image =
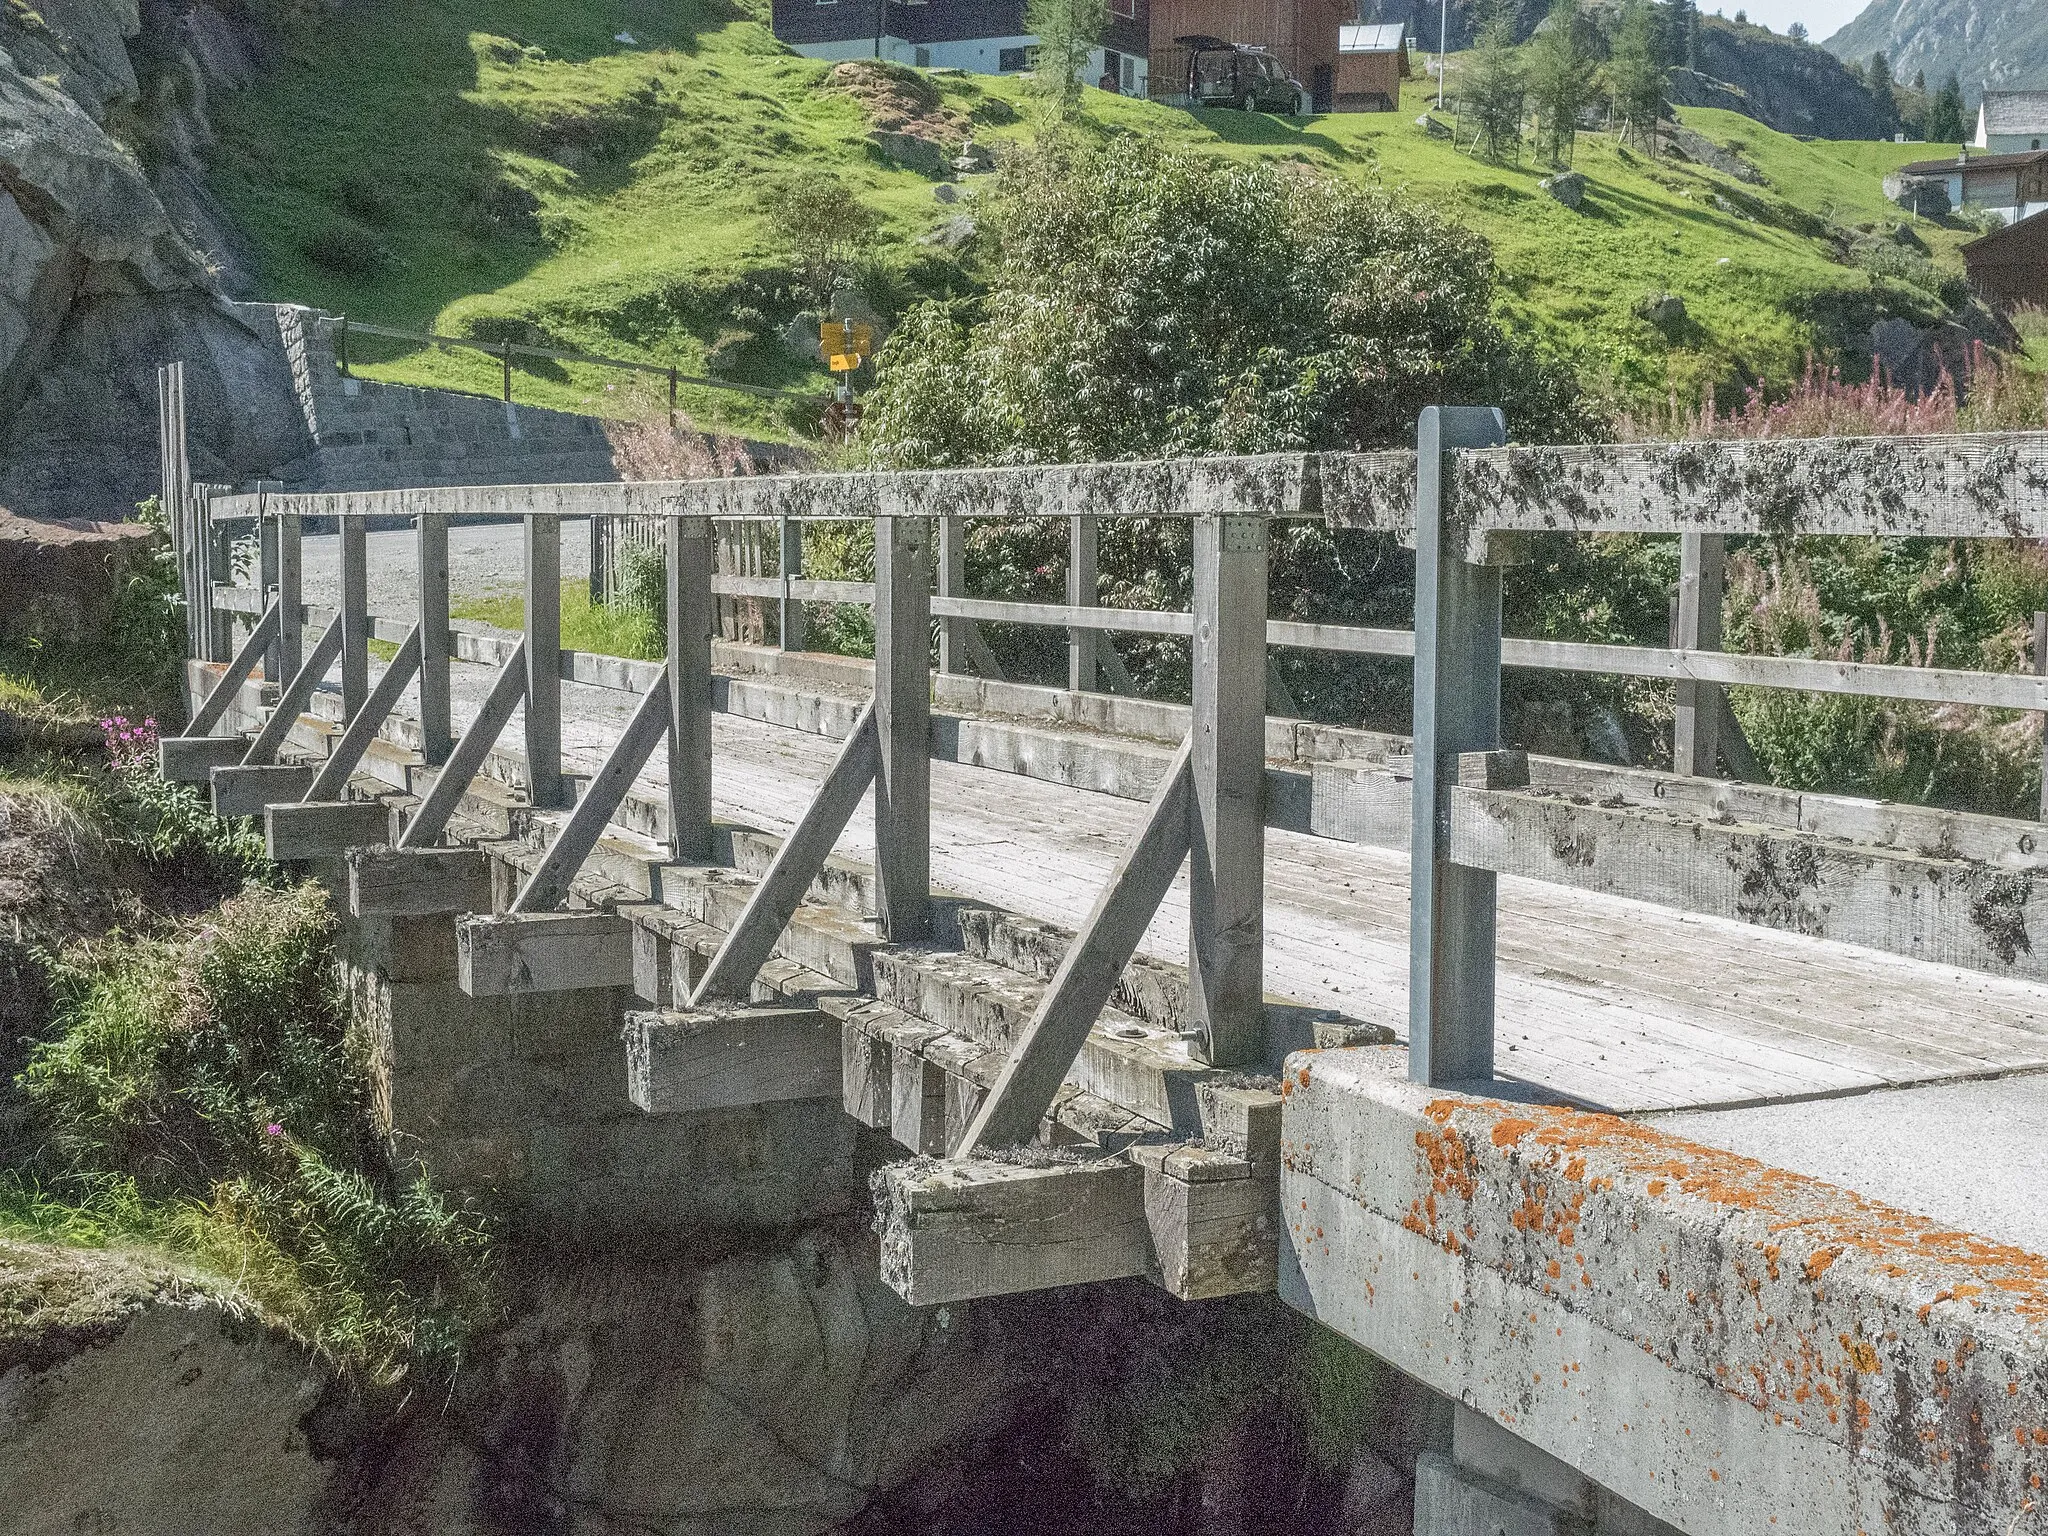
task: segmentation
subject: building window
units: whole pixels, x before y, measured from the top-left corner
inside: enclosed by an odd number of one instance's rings
[[[914,66],[921,69],[927,69],[931,67],[931,53],[929,47],[919,46],[914,49]]]
[[[1005,47],[999,51],[999,72],[1019,72],[1028,68],[1028,49],[1023,47]]]

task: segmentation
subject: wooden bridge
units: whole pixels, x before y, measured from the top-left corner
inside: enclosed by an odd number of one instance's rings
[[[2048,1063],[2039,825],[1795,792],[1721,778],[1725,685],[1783,687],[2048,712],[2048,678],[1721,653],[1721,542],[1731,533],[2048,537],[2048,436],[1511,449],[1496,411],[1427,411],[1413,452],[663,483],[228,497],[169,481],[191,625],[193,721],[162,762],[345,891],[359,1022],[375,1043],[385,1130],[451,1186],[486,1189],[553,1230],[675,1232],[723,1221],[804,1219],[877,1193],[884,1274],[916,1305],[1137,1275],[1190,1300],[1269,1288],[1460,1404],[1457,1438],[1419,1476],[1417,1530],[2023,1531],[2048,1457],[2048,1258],[2032,1074]],[[1500,572],[1546,536],[1588,530],[1680,537],[1679,641],[1663,649],[1504,638]],[[1679,690],[1672,774],[1529,756],[1501,740],[1503,665],[1673,679]],[[572,516],[652,518],[666,547],[666,661],[633,662],[560,648],[560,525]],[[1266,613],[1270,530],[1294,518],[1395,534],[1418,553],[1413,631],[1277,622]],[[1414,658],[1413,739],[1292,720],[1267,665],[1271,646]],[[1187,614],[1100,607],[1093,573],[1101,518],[1191,519],[1194,603]],[[961,532],[969,518],[1065,518],[1072,552],[1066,603],[1002,603],[964,591]],[[479,514],[525,522],[525,631],[517,638],[450,628],[448,523]],[[417,527],[417,613],[368,612],[365,527],[397,516]],[[998,621],[1066,631],[1068,688],[1005,682],[976,626]],[[1191,704],[1136,698],[1107,635],[1188,636]],[[819,518],[873,522],[873,583],[806,579],[798,530]],[[870,605],[874,662],[803,652],[803,603]],[[338,519],[342,582],[332,611],[304,602],[301,526]],[[726,529],[777,525],[780,575],[721,573],[713,552]],[[714,640],[720,600],[773,604],[779,647]],[[238,531],[257,537],[256,585],[215,583]]]

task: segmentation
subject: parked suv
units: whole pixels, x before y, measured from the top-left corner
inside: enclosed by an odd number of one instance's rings
[[[1188,94],[1192,105],[1289,114],[1306,113],[1309,92],[1288,75],[1278,60],[1262,48],[1227,42],[1217,37],[1199,34],[1179,37],[1175,41],[1190,51]]]

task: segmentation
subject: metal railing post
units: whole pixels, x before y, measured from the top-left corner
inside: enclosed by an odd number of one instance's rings
[[[1456,783],[1459,753],[1497,750],[1500,744],[1501,569],[1467,562],[1462,534],[1447,515],[1445,488],[1452,449],[1498,446],[1506,441],[1504,417],[1497,409],[1430,406],[1418,422],[1413,774],[1411,844],[1409,1074],[1414,1081],[1433,1085],[1492,1078],[1494,1056],[1496,874],[1453,864],[1449,857],[1449,788]]]
[[[1711,651],[1721,650],[1725,577],[1725,537],[1717,535],[1681,534],[1681,564],[1675,644],[1679,649]],[[1718,776],[1721,751],[1722,689],[1718,684],[1681,680],[1676,686],[1673,738],[1673,769],[1680,775]]]
[[[875,832],[879,914],[883,936],[892,943],[914,942],[930,936],[930,561],[928,520],[920,516],[886,516],[876,519],[875,632],[875,700],[879,739],[879,766],[875,782]]]
[[[1069,557],[1065,597],[1071,607],[1094,607],[1098,601],[1098,560],[1099,548],[1097,519],[1089,515],[1076,515],[1069,519]],[[1098,631],[1075,627],[1068,630],[1068,689],[1075,692],[1094,690],[1097,684],[1097,657],[1101,640]]]
[[[340,618],[342,643],[340,662],[344,718],[352,720],[367,700],[369,692],[369,655],[370,621],[367,584],[367,520],[361,515],[343,514],[340,519]]]
[[[670,691],[670,727],[668,739],[668,781],[671,852],[676,859],[708,860],[712,852],[712,635],[715,623],[712,583],[713,551],[711,521],[705,517],[671,518],[665,523],[666,563],[667,685]]]
[[[531,514],[526,519],[524,574],[524,659],[528,674],[523,719],[531,804],[542,809],[562,803],[560,666],[561,656],[560,596],[560,516],[553,514]]]
[[[420,642],[419,696],[423,762],[436,769],[446,763],[454,747],[451,704],[450,583],[448,521],[444,514],[423,513],[416,519],[417,619]]]
[[[1233,1066],[1260,1061],[1264,1056],[1263,915],[1266,633],[1269,524],[1264,517],[1210,515],[1195,519],[1190,824],[1190,1028],[1197,1052],[1212,1066]]]

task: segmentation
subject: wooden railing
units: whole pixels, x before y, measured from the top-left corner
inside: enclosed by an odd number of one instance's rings
[[[957,1151],[1021,1139],[1035,1128],[1184,860],[1191,870],[1190,973],[1194,1052],[1210,1066],[1249,1066],[1264,1059],[1262,970],[1268,648],[1275,645],[1413,658],[1415,698],[1411,781],[1411,1072],[1432,1084],[1492,1076],[1495,881],[1501,871],[1603,890],[1605,847],[1652,847],[1653,880],[1687,880],[1742,917],[1744,850],[1701,821],[1666,847],[1663,822],[1624,807],[1562,801],[1530,792],[1526,759],[1501,743],[1500,669],[1527,665],[1674,679],[1700,690],[1732,683],[2048,711],[2048,677],[1724,654],[1705,645],[1619,647],[1505,639],[1501,632],[1501,572],[1536,536],[1588,530],[1678,535],[1687,541],[1693,636],[1709,640],[1718,539],[1735,532],[2034,537],[2048,531],[2048,436],[1553,450],[1508,449],[1497,410],[1433,407],[1419,420],[1417,453],[1290,455],[1126,465],[214,498],[212,518],[261,518],[259,618],[194,721],[206,733],[258,664],[286,683],[265,728],[248,744],[202,735],[165,743],[166,760],[225,764],[212,774],[217,805],[269,807],[272,830],[337,793],[410,676],[420,678],[424,761],[434,780],[396,842],[399,850],[431,849],[515,709],[521,708],[531,802],[567,814],[510,907],[514,915],[555,910],[648,756],[667,743],[667,837],[679,860],[710,856],[713,613],[719,595],[869,604],[876,630],[873,698],[691,999],[743,997],[850,816],[873,788],[880,926],[892,944],[929,937],[931,635],[941,622],[940,669],[973,655],[972,625],[988,620],[1066,629],[1072,687],[1093,687],[1106,631],[1188,636],[1192,653],[1191,725],[1133,838]],[[571,806],[561,760],[560,522],[578,515],[657,517],[665,535],[667,655],[604,764]],[[1291,517],[1396,533],[1418,553],[1414,631],[1268,620],[1268,550],[1273,523]],[[448,519],[481,511],[524,520],[525,626],[476,717],[458,739],[449,727]],[[2007,919],[2048,876],[1952,868],[1925,858],[1913,889],[1901,863],[1842,876],[1879,921],[1908,927],[1907,951],[1970,964],[2015,942]],[[715,574],[712,552],[717,521],[851,518],[874,520],[877,574],[872,584]],[[1093,533],[1103,517],[1179,517],[1193,522],[1193,606],[1185,614],[1104,608],[1092,600]],[[959,590],[962,518],[1067,517],[1075,576],[1061,604],[990,601]],[[382,680],[369,685],[365,520],[410,515],[417,527],[420,606]],[[308,514],[340,519],[341,609],[310,653],[302,647],[297,521]],[[286,728],[338,659],[344,731],[318,774],[273,763]]]

